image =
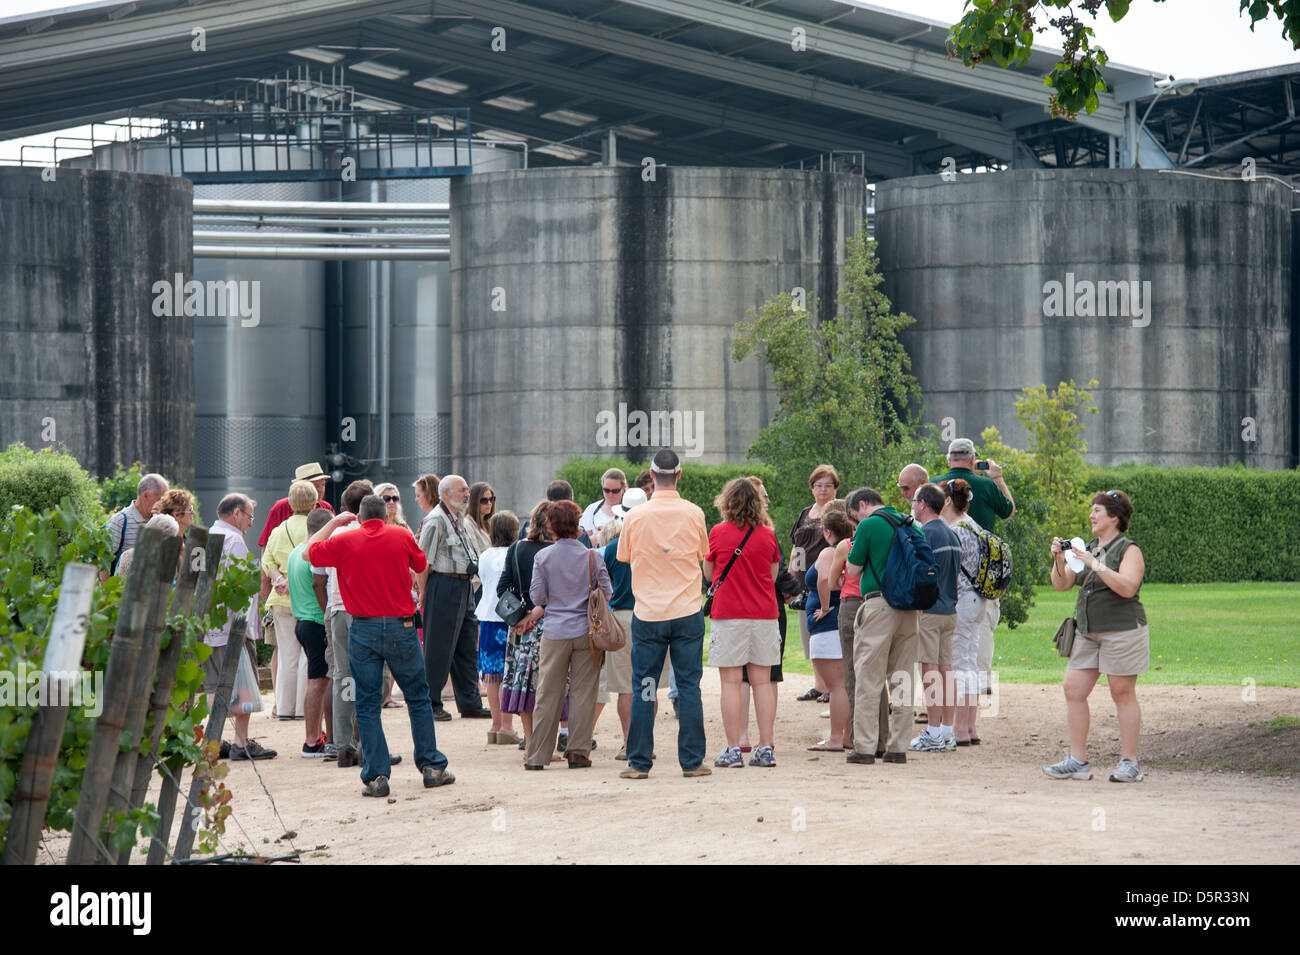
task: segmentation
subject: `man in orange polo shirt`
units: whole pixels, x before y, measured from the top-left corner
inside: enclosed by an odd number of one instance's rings
[[[624,778],[646,778],[652,765],[655,690],[664,666],[665,655],[670,655],[678,690],[678,752],[683,774],[688,777],[711,775],[711,769],[703,764],[706,752],[700,684],[705,623],[701,612],[702,562],[708,553],[708,540],[703,510],[680,497],[676,489],[682,471],[677,453],[665,448],[654,456],[651,469],[656,486],[652,499],[627,514],[618,542],[617,559],[630,565],[635,607],[632,622],[633,699],[627,749],[629,767],[619,775]]]

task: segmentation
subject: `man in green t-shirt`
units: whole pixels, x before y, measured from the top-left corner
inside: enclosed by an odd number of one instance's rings
[[[305,716],[305,738],[301,755],[305,758],[320,758],[326,755],[327,735],[323,728],[332,726],[332,695],[329,691],[329,665],[326,659],[327,640],[324,624],[324,614],[327,603],[326,568],[315,569],[304,557],[311,536],[327,524],[332,516],[330,512],[317,508],[307,516],[307,538],[291,551],[286,561],[285,574],[288,581],[291,613],[295,619],[295,636],[307,654],[307,690],[304,704]]]
[[[912,676],[917,660],[919,612],[894,609],[882,596],[880,578],[884,573],[895,531],[886,514],[899,521],[912,519],[885,505],[880,493],[870,488],[860,488],[846,497],[846,510],[859,521],[847,560],[847,575],[861,574],[860,587],[863,600],[854,622],[853,663],[856,683],[853,717],[853,751],[845,758],[849,763],[872,764],[879,752],[887,763],[905,763],[912,720]],[[895,703],[893,715],[889,716],[882,698],[887,684]]]
[[[997,518],[1008,519],[1013,516],[1015,507],[1013,498],[1003,478],[1001,467],[993,460],[987,461],[987,470],[977,468],[974,442],[967,438],[957,438],[950,443],[947,456],[949,470],[944,474],[933,479],[933,483],[943,486],[950,479],[959,478],[967,481],[972,487],[972,498],[969,508],[968,515],[985,530],[996,534],[994,525]]]

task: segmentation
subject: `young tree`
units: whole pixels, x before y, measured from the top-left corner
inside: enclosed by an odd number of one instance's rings
[[[1095,378],[1080,387],[1071,379],[1049,392],[1045,384],[1023,389],[1023,395],[1015,401],[1016,415],[1028,433],[1029,451],[1033,457],[1036,482],[1044,491],[1049,507],[1049,517],[1057,528],[1068,529],[1081,525],[1086,510],[1079,497],[1088,473],[1084,458],[1087,446],[1082,434],[1084,427],[1081,415],[1098,413],[1090,391],[1099,385]]]
[[[1050,103],[1052,114],[1073,120],[1081,109],[1092,114],[1099,105],[1098,93],[1106,90],[1101,71],[1108,61],[1104,49],[1094,44],[1095,34],[1089,23],[1074,12],[1077,6],[1094,21],[1103,7],[1113,22],[1122,20],[1130,8],[1131,0],[966,0],[963,18],[951,27],[948,39],[949,52],[971,67],[990,59],[1003,68],[1028,62],[1036,33],[1056,30],[1062,47],[1062,58],[1044,81],[1051,88]],[[1281,23],[1283,36],[1300,50],[1300,0],[1239,0],[1239,9],[1250,17],[1250,29],[1273,13]]]
[[[777,525],[787,528],[808,497],[807,476],[819,463],[832,463],[852,487],[867,483],[883,491],[893,487],[899,469],[923,453],[919,440],[920,389],[898,334],[915,320],[894,310],[882,290],[874,242],[866,237],[865,226],[848,241],[844,285],[839,294],[837,315],[819,323],[813,311],[800,309],[789,294],[777,295],[739,324],[732,357],[737,362],[758,351],[772,372],[780,407],[750,449],[750,455],[773,466],[779,475],[768,488]]]

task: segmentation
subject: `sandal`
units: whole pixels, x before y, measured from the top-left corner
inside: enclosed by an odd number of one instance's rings
[[[391,699],[389,699],[382,704],[382,708],[388,709],[401,708],[403,704]]]
[[[982,737],[971,737],[969,740],[969,744],[973,746],[976,745],[980,745],[982,741]]]
[[[845,750],[843,746],[831,746],[828,739],[824,739],[818,743],[808,747],[808,751],[822,752],[820,751],[835,752],[841,752]]]
[[[816,701],[823,704],[828,704],[830,701],[830,696],[829,692],[818,695],[816,698]]]
[[[814,686],[804,693],[796,697],[796,701],[812,701],[817,700],[820,694]]]
[[[922,712],[918,715],[917,715],[914,721],[917,724],[928,724],[928,713]]]

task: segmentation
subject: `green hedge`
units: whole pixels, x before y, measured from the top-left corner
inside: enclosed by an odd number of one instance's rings
[[[736,477],[758,476],[767,484],[772,479],[773,471],[769,466],[758,464],[732,464],[710,465],[693,463],[689,458],[682,461],[683,473],[677,489],[682,496],[704,509],[707,524],[710,528],[722,519],[713,505],[714,499],[729,480]],[[612,466],[623,470],[631,487],[636,476],[649,465],[616,458],[588,459],[574,456],[559,470],[557,477],[569,482],[574,488],[575,501],[583,507],[602,497],[601,475]]]
[[[49,448],[34,451],[17,442],[0,453],[0,522],[4,519],[15,505],[25,506],[37,513],[51,512],[65,497],[69,499],[73,510],[84,520],[99,519],[100,509],[97,485],[71,454]]]
[[[1088,494],[1113,489],[1123,490],[1133,500],[1134,513],[1128,535],[1141,546],[1147,567],[1145,580],[1154,583],[1200,583],[1226,581],[1300,581],[1300,471],[1267,471],[1240,467],[1208,468],[1163,468],[1145,465],[1091,469],[1086,484]]]

